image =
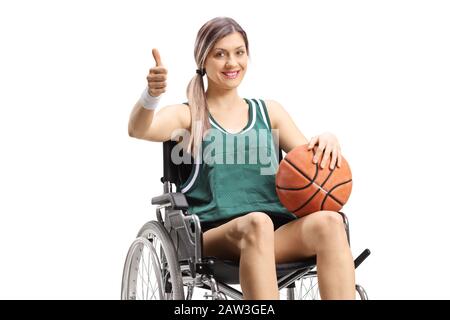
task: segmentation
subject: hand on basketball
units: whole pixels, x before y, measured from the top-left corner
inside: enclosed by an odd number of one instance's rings
[[[313,163],[317,163],[320,159],[323,154],[323,157],[320,165],[323,170],[331,154],[330,170],[333,170],[337,161],[337,166],[341,167],[342,158],[340,145],[337,139],[333,134],[327,132],[320,135],[313,137],[310,141],[308,145],[308,150],[311,150],[317,143],[318,146],[315,154],[313,158]]]

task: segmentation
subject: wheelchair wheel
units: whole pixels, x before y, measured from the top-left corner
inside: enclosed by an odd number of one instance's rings
[[[315,276],[306,276],[301,278],[300,280],[296,281],[295,291],[294,296],[295,296],[295,300],[320,300],[320,296],[317,278],[317,276],[313,275]]]
[[[294,300],[321,300],[319,289],[317,275],[308,275],[296,281],[296,285],[294,291]],[[357,284],[355,287],[356,293],[356,300],[368,300],[367,295],[363,287]]]
[[[124,267],[122,282],[122,289],[121,298],[124,300],[184,300],[184,295],[183,286],[180,268],[173,243],[164,226],[159,221],[150,221],[141,228],[137,238],[132,244],[128,252]]]

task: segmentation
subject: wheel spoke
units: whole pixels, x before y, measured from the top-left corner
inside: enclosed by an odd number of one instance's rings
[[[304,277],[299,280],[299,285],[295,287],[295,292],[294,296],[299,298],[297,299],[301,300],[309,300],[307,299],[315,300],[320,299],[319,295],[318,294],[318,288],[317,277],[313,276],[306,276],[308,277]],[[298,292],[297,290],[298,287]]]
[[[148,273],[147,274],[147,280],[145,277],[142,271],[142,269],[146,269],[149,270],[150,268],[150,260],[147,264],[145,261],[145,254],[142,254],[140,264],[143,265],[143,268],[139,268],[138,270],[138,274],[141,279],[141,283],[142,299],[147,299],[148,295],[148,289],[150,286],[153,290],[153,286],[151,282],[150,275],[152,274]],[[146,289],[147,294],[144,294],[144,280],[147,287],[147,291]],[[149,249],[149,255],[151,251]]]
[[[305,294],[305,297],[310,291],[311,293],[311,297],[314,301],[315,300],[317,299],[316,290],[315,291],[317,283],[318,282],[313,281],[313,280],[312,276],[309,280],[310,280],[309,286],[310,285],[308,290]]]
[[[152,255],[153,259],[152,260],[153,267],[155,271],[155,275],[158,286],[158,289],[160,294],[160,298],[163,299],[165,295],[164,290],[164,285],[163,281],[162,272],[161,273],[162,267],[161,260],[157,253],[159,251],[158,246],[162,252],[162,244],[159,243],[156,238],[153,238],[153,243],[150,248]],[[163,258],[163,256],[160,257]]]
[[[144,284],[144,277],[142,273],[142,268],[139,267],[138,272],[139,275],[141,280],[141,287],[142,295],[142,299],[144,299],[144,293],[143,289],[144,285],[143,282]],[[141,255],[140,264],[141,265],[145,265],[144,259],[143,259]],[[141,252],[142,254],[142,249]]]
[[[139,233],[138,237],[133,243],[129,250],[127,257],[122,280],[122,299],[184,299],[184,295],[183,280],[177,257],[177,253],[173,247],[172,240],[162,224],[156,221],[151,221],[144,226]]]
[[[149,269],[151,262],[150,263],[151,256],[151,252],[152,251],[148,250],[148,261],[149,261],[147,265],[147,274],[150,279],[150,267]],[[148,300],[148,291],[150,286],[147,286],[146,295],[146,300]],[[151,282],[149,278],[149,283],[151,283]]]
[[[145,299],[148,300],[148,297],[149,289],[151,289],[152,295],[150,298],[150,300],[152,299],[153,295],[157,292],[158,288],[158,283],[157,279],[156,279],[155,286],[153,285],[152,278],[156,278],[157,277],[150,277],[154,274],[150,271],[153,269],[153,263],[149,260],[151,260],[151,251],[149,248],[148,252],[149,262],[148,260],[146,266],[148,271],[147,272],[148,281],[147,283],[146,294]]]

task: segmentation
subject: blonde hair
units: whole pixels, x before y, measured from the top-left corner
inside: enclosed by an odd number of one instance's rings
[[[195,159],[199,150],[200,150],[204,132],[211,127],[208,119],[207,112],[208,108],[202,74],[197,73],[188,84],[186,93],[191,114],[191,132],[187,149]],[[194,56],[198,69],[203,71],[206,58],[216,42],[226,36],[235,32],[239,32],[243,36],[248,56],[249,52],[249,47],[246,33],[236,21],[228,17],[217,17],[210,20],[203,25],[198,32],[195,43]]]

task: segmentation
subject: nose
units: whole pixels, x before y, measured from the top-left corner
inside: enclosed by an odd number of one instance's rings
[[[229,68],[233,68],[233,67],[237,66],[237,65],[234,59],[230,57],[227,61],[225,66]]]

